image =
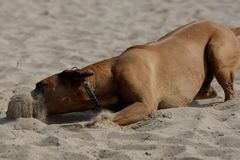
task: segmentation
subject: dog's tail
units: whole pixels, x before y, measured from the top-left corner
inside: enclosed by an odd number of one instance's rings
[[[240,27],[236,28],[231,28],[231,31],[234,32],[235,35],[238,36],[240,35]]]

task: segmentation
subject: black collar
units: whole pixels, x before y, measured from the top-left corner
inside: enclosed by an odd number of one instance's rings
[[[96,96],[97,95],[95,95],[93,90],[85,79],[82,81],[82,84],[86,91],[88,95],[91,100],[95,105],[96,109],[95,107],[94,111],[100,111],[101,109],[101,105],[100,105],[98,100]]]

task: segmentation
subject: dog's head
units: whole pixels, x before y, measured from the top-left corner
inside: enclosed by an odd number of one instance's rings
[[[33,98],[40,97],[42,97],[46,108],[48,113],[63,113],[83,110],[88,109],[93,106],[91,101],[88,96],[83,86],[84,79],[85,80],[90,78],[87,78],[94,75],[94,72],[92,70],[88,69],[73,69],[71,70],[66,70],[60,73],[51,76],[47,78],[42,80],[36,84],[36,88],[31,92]]]

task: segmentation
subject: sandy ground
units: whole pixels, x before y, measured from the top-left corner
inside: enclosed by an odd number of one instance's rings
[[[0,0],[0,110],[1,114],[0,125],[0,159],[32,160],[39,159],[47,160],[75,159],[80,160],[97,159],[128,160],[133,159],[140,160],[144,159],[163,160],[173,159],[186,160],[197,160],[204,159],[216,160],[220,159],[227,160],[237,160],[240,156],[240,106],[239,101],[216,104],[212,102],[221,102],[223,94],[221,88],[215,83],[215,87],[219,92],[220,98],[195,102],[184,108],[162,110],[142,121],[125,127],[121,127],[107,123],[102,123],[98,128],[82,128],[83,121],[89,120],[90,112],[69,114],[51,118],[50,124],[46,124],[34,119],[21,119],[9,122],[4,117],[10,97],[15,94],[30,91],[34,86],[36,82],[52,74],[75,66],[81,67],[119,54],[128,47],[135,44],[139,44],[158,39],[166,33],[174,28],[194,20],[203,19],[208,19],[216,21],[230,27],[240,26],[240,16],[239,11],[240,1],[234,0],[133,0],[52,0]],[[236,79],[236,89],[240,93],[240,78]]]

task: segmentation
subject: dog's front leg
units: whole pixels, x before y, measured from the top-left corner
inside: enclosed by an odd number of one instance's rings
[[[152,113],[155,111],[149,106],[144,103],[140,102],[136,102],[131,105],[118,112],[114,113],[114,115],[113,122],[114,122],[120,125],[125,125],[133,123],[143,119],[147,117]]]

